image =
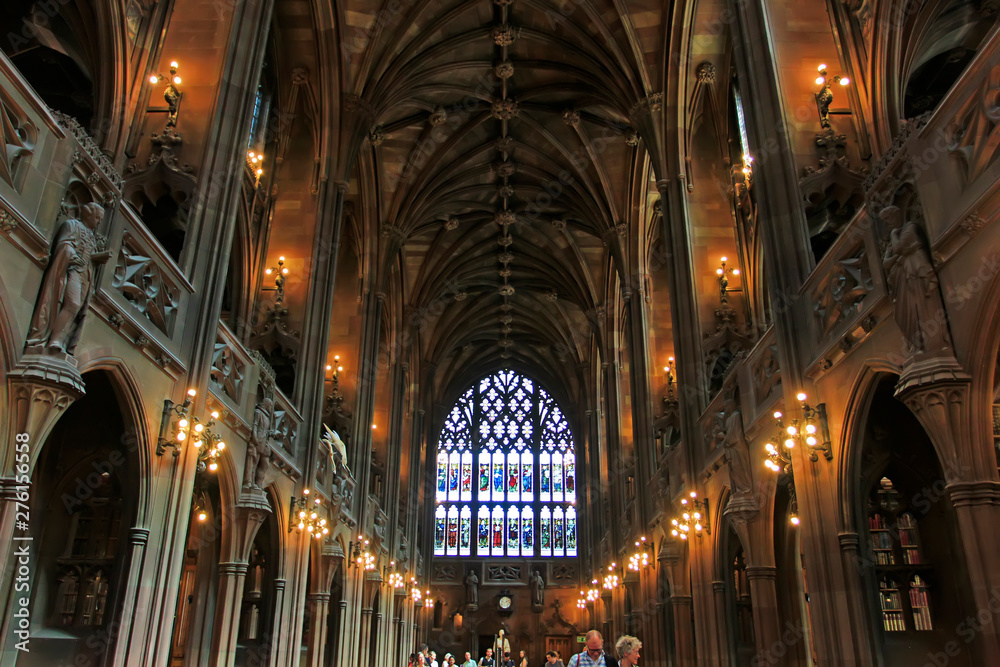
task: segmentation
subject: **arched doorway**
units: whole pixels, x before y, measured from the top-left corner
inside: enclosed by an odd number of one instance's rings
[[[136,449],[137,438],[127,423],[111,377],[102,371],[84,374],[87,394],[68,408],[41,449],[32,479],[31,516],[39,519],[31,523],[32,544],[36,546],[31,592],[32,650],[19,656],[19,665],[83,664],[102,665],[109,663],[123,622],[119,615],[125,605],[129,557],[129,531],[135,524],[141,497],[141,471]]]
[[[946,497],[944,474],[929,438],[909,409],[893,397],[897,376],[885,375],[874,384],[858,457],[859,475],[854,491],[854,516],[861,540],[859,565],[866,590],[866,600],[876,653],[887,667],[923,664],[929,656],[954,638],[955,629],[964,617],[960,601],[967,598],[960,570],[946,565],[963,561],[953,532],[956,518]],[[972,665],[967,651],[949,657],[949,666]]]

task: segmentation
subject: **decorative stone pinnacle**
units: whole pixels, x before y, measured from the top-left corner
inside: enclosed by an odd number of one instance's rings
[[[696,71],[697,80],[701,83],[710,84],[716,82],[717,71],[715,65],[707,61],[699,64]]]

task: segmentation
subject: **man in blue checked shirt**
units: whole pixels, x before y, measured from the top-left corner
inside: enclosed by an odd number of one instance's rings
[[[573,655],[570,659],[567,667],[618,667],[617,661],[612,656],[604,654],[603,645],[603,638],[600,632],[596,630],[590,630],[585,637],[585,651]]]

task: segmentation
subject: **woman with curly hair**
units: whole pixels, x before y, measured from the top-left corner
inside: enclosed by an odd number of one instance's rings
[[[619,662],[619,667],[634,667],[637,663],[640,656],[639,652],[642,646],[642,642],[635,637],[628,635],[624,635],[617,640],[615,647],[620,659]]]

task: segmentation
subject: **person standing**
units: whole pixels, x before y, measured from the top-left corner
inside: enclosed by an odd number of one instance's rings
[[[480,659],[479,667],[495,667],[495,661],[493,655],[493,648],[486,648],[486,655]]]
[[[501,663],[501,667],[517,667],[516,664],[509,651],[504,653],[504,657]]]
[[[603,647],[603,637],[599,631],[595,630],[590,630],[585,637],[585,649],[582,653],[575,654],[571,657],[567,667],[618,667],[618,663],[613,656],[605,654]]]
[[[461,667],[476,667],[477,663],[472,659],[470,652],[466,652],[464,661],[461,665]]]
[[[558,652],[554,650],[551,650],[546,653],[546,667],[565,667],[564,663],[560,658],[560,656]]]
[[[635,637],[628,635],[624,635],[618,639],[615,645],[615,649],[620,659],[619,663],[619,667],[635,667],[639,659],[642,642]]]
[[[519,655],[520,661],[518,667],[528,667],[528,661],[525,654],[525,650],[520,650]]]
[[[429,663],[428,663],[430,667],[439,667],[439,663],[436,659],[436,652],[432,650],[429,653]]]

